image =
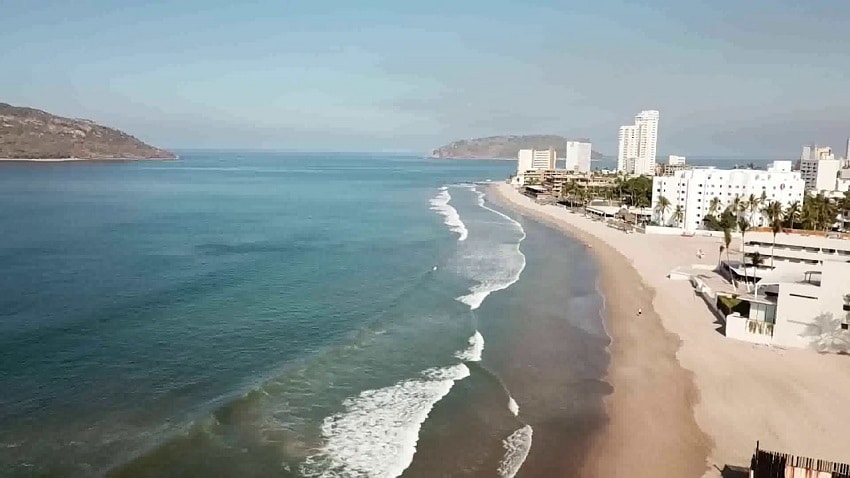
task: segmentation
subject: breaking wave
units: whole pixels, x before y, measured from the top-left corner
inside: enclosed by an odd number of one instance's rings
[[[465,225],[462,221],[457,211],[453,206],[449,205],[449,201],[452,199],[447,187],[442,187],[437,195],[430,200],[431,209],[435,211],[444,217],[444,223],[448,226],[451,231],[459,234],[458,241],[464,241],[468,236],[468,231]]]
[[[477,329],[474,334],[468,339],[468,348],[463,351],[456,353],[455,356],[460,359],[466,361],[477,362],[481,361],[484,347],[484,338]]]
[[[479,206],[500,216],[514,225],[522,235],[515,244],[501,245],[495,255],[488,251],[479,257],[472,257],[480,263],[476,269],[478,284],[470,288],[470,293],[456,298],[461,302],[469,306],[471,310],[476,310],[491,293],[506,289],[519,280],[520,276],[526,265],[526,259],[520,248],[520,244],[526,237],[525,231],[521,224],[509,216],[487,206],[484,199],[485,194],[473,186],[471,190],[477,194]],[[500,261],[494,261],[495,257]]]
[[[325,442],[319,453],[307,458],[300,471],[306,476],[327,478],[340,476],[353,477],[393,478],[401,475],[413,460],[420,429],[435,404],[448,394],[455,382],[468,376],[470,372],[464,363],[451,366],[427,370],[422,373],[420,378],[403,381],[386,388],[364,391],[356,397],[347,399],[343,402],[344,411],[325,419],[321,429]]]
[[[505,454],[502,459],[497,470],[501,478],[513,478],[521,468],[528,455],[531,448],[533,430],[530,425],[525,425],[508,436],[503,442],[503,447],[505,450]]]

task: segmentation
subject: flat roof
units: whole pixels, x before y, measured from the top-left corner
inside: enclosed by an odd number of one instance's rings
[[[789,233],[780,232],[776,237],[776,245],[787,246],[823,248],[831,249],[850,250],[850,240],[846,239],[832,238],[828,238],[822,235],[811,234]],[[773,234],[769,232],[752,232],[746,234],[745,243],[756,242],[773,244]]]

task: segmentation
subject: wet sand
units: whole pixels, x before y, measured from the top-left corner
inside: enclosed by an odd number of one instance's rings
[[[628,476],[633,477],[671,477],[700,476],[707,470],[706,459],[711,448],[711,441],[698,427],[692,411],[699,395],[690,374],[679,363],[675,355],[680,346],[679,338],[665,329],[658,314],[653,309],[654,290],[646,285],[628,259],[598,238],[576,227],[545,214],[520,202],[501,186],[495,186],[487,191],[500,198],[501,202],[584,242],[598,263],[605,302],[605,324],[612,341],[610,348],[611,360],[607,380],[613,387],[613,393],[604,399],[609,423],[592,440],[590,449],[577,475],[588,477]]]

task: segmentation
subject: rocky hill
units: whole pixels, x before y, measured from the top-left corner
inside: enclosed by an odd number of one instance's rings
[[[567,138],[556,135],[527,135],[519,136],[511,135],[509,136],[497,136],[456,141],[433,150],[431,156],[435,158],[466,159],[504,158],[515,159],[520,149],[541,149],[556,148],[559,158],[564,158]],[[592,159],[599,159],[604,156],[600,153],[592,150]]]
[[[100,125],[88,120],[59,117],[40,110],[0,103],[0,158],[29,159],[46,159],[75,158],[96,160],[101,159],[172,159],[176,157],[170,152],[147,145],[134,137],[121,131]]]

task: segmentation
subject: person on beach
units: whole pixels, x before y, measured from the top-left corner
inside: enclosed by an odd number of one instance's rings
[[[639,316],[643,315],[642,314],[642,310],[643,309],[639,308],[637,314]]]

